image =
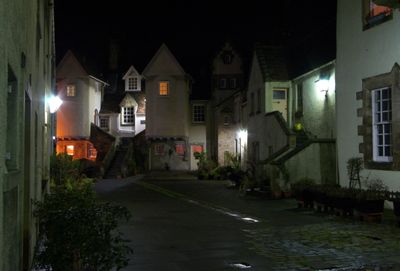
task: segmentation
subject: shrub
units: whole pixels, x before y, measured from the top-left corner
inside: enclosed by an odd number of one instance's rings
[[[39,220],[39,239],[35,262],[35,266],[44,270],[63,271],[109,271],[114,267],[118,270],[127,265],[128,261],[128,255],[133,251],[126,245],[127,241],[122,239],[122,234],[117,229],[119,219],[129,219],[130,215],[125,207],[111,205],[107,203],[102,203],[97,200],[90,184],[69,187],[61,186],[55,187],[53,193],[45,195],[44,202],[35,202],[35,209],[34,214]]]

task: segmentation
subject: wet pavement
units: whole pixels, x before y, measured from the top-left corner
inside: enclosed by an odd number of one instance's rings
[[[209,271],[228,270],[373,270],[400,270],[400,229],[396,225],[394,217],[388,209],[381,224],[362,222],[355,219],[317,213],[309,209],[298,209],[294,199],[270,200],[247,196],[241,196],[237,190],[227,188],[229,183],[222,181],[211,181],[197,180],[189,174],[163,173],[154,173],[150,175],[114,180],[101,180],[96,185],[96,190],[101,198],[128,207],[132,214],[132,219],[120,227],[126,238],[130,240],[134,253],[129,264],[124,270],[156,271],[195,270]]]

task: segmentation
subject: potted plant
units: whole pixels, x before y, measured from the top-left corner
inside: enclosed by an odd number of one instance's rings
[[[355,208],[359,215],[361,220],[376,221],[380,221],[383,213],[384,207],[384,202],[386,198],[387,192],[387,186],[383,184],[382,180],[378,179],[373,179],[367,183],[367,189],[361,190],[357,193],[357,202]]]
[[[299,207],[313,207],[313,187],[315,186],[315,182],[313,179],[309,178],[303,178],[298,181],[294,183],[291,185],[291,189],[294,193],[298,206]]]

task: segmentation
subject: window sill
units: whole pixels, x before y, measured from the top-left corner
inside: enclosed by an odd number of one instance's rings
[[[365,168],[367,169],[384,170],[396,170],[394,169],[393,168],[393,162],[385,162],[371,161],[367,161],[369,162],[365,162]]]

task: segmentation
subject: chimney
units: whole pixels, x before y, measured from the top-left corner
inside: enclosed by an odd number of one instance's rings
[[[119,45],[117,40],[116,39],[112,39],[110,40],[109,49],[109,70],[112,71],[116,71],[118,67],[119,49]]]

